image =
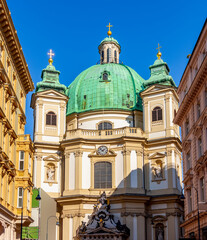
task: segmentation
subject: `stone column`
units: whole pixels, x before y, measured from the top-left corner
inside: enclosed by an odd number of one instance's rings
[[[69,240],[69,218],[65,216],[63,218],[63,227],[62,232],[63,236],[63,240]]]
[[[143,187],[143,176],[144,172],[143,174],[144,169],[143,164],[143,151],[140,147],[140,149],[137,149],[137,160],[138,176],[138,189],[142,189]]]
[[[66,153],[65,156],[65,185],[64,183],[65,188],[64,191],[68,191],[69,189],[69,165],[70,157],[70,153]]]
[[[131,186],[130,171],[130,153],[132,153],[128,150],[124,150],[123,152],[124,160],[124,187],[126,188],[130,188]]]
[[[82,189],[82,158],[83,152],[81,151],[76,151],[75,154],[75,172],[76,170],[75,179],[75,189]]]

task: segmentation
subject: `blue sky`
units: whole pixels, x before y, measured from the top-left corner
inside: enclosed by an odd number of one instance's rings
[[[150,75],[149,66],[155,62],[158,42],[161,45],[162,59],[167,62],[171,71],[170,72],[176,84],[178,85],[188,60],[186,56],[191,53],[207,16],[207,1],[203,0],[191,1],[192,0],[156,1],[144,1],[134,0],[122,1],[112,0],[97,1],[90,0],[86,1],[82,0],[71,1],[65,0],[38,0],[34,1],[22,0],[7,0],[7,2],[28,65],[34,84],[41,80],[41,71],[48,65],[48,58],[47,53],[51,48],[55,52],[54,63],[56,69],[60,71],[60,82],[68,86],[80,72],[93,65],[99,60],[98,47],[99,43],[107,36],[107,30],[106,26],[109,22],[113,25],[112,29],[112,36],[119,41],[122,49],[120,58],[123,63],[131,67],[139,73],[144,79],[148,79]],[[25,132],[32,134],[33,116],[30,108],[31,92],[27,97],[26,113],[27,121]]]

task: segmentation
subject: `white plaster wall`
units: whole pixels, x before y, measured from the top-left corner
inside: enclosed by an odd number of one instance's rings
[[[156,205],[151,205],[151,209],[153,210],[160,209],[166,209],[167,208],[167,204],[154,204]]]
[[[137,155],[135,150],[132,150],[130,156],[130,166],[131,174],[130,172],[131,183],[131,187],[133,188],[137,188]]]
[[[81,118],[79,118],[79,122],[78,125],[80,129],[89,129],[96,130],[97,128],[97,124],[102,121],[108,121],[113,123],[115,128],[132,127],[133,125],[133,117],[129,115],[119,114],[106,114],[102,113],[104,114],[99,114]],[[130,124],[129,122],[130,120]]]
[[[59,137],[49,136],[42,136],[42,140],[48,142],[58,142],[59,144]]]
[[[32,208],[31,216],[34,221],[34,222],[31,223],[30,226],[38,226],[39,222],[39,208]]]
[[[123,156],[122,151],[117,151],[116,153],[117,155],[115,159],[115,186],[118,188],[123,188],[124,186],[124,180],[123,182],[124,176],[123,161]]]
[[[172,171],[173,175],[172,176],[173,180],[172,178],[173,184],[173,188],[176,188],[176,178],[177,180],[176,173],[176,169],[175,158],[175,154],[173,149],[172,151]]]
[[[89,152],[83,152],[82,159],[82,188],[84,189],[88,189],[90,188],[91,180],[91,167],[90,158],[87,156],[91,153]]]
[[[159,138],[167,136],[166,135],[165,131],[161,131],[157,132],[151,133],[149,135],[149,138]]]
[[[75,154],[73,153],[70,154],[69,163],[69,190],[71,190],[75,189]]]

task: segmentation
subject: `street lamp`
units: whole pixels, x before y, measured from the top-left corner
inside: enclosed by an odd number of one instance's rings
[[[198,196],[198,192],[197,188],[196,188],[193,186],[189,186],[191,185],[187,186],[186,185],[183,189],[182,187],[182,195],[180,196],[180,200],[185,200],[185,195],[184,197],[183,190],[186,188],[190,188],[188,187],[195,189],[197,197],[197,214],[198,222],[198,226],[199,240],[201,240],[200,229],[200,224],[199,209],[199,204],[198,200],[199,202]]]
[[[50,218],[56,218],[56,225],[59,225],[58,218],[55,216],[49,216],[47,219],[47,229],[46,236],[46,240],[48,240],[48,223]]]
[[[22,229],[23,225],[22,227],[23,223],[23,211],[24,197],[24,192],[26,189],[30,189],[32,187],[29,186],[24,188],[22,187],[23,192],[22,203],[21,219],[21,234],[20,239],[22,240]],[[36,198],[37,201],[40,201],[41,199],[40,195],[39,194],[39,189],[35,187],[32,189],[37,189],[38,190],[38,194]]]

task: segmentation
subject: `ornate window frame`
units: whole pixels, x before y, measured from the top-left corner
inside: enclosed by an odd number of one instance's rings
[[[116,189],[115,180],[115,158],[117,154],[112,150],[109,149],[108,153],[105,155],[104,156],[100,155],[97,154],[97,151],[95,151],[88,155],[89,159],[90,157],[91,167],[91,180],[90,191],[97,191],[105,190],[109,191],[113,189]],[[94,188],[94,164],[98,162],[108,162],[112,164],[112,188]],[[98,148],[100,146],[97,146],[97,150]]]

